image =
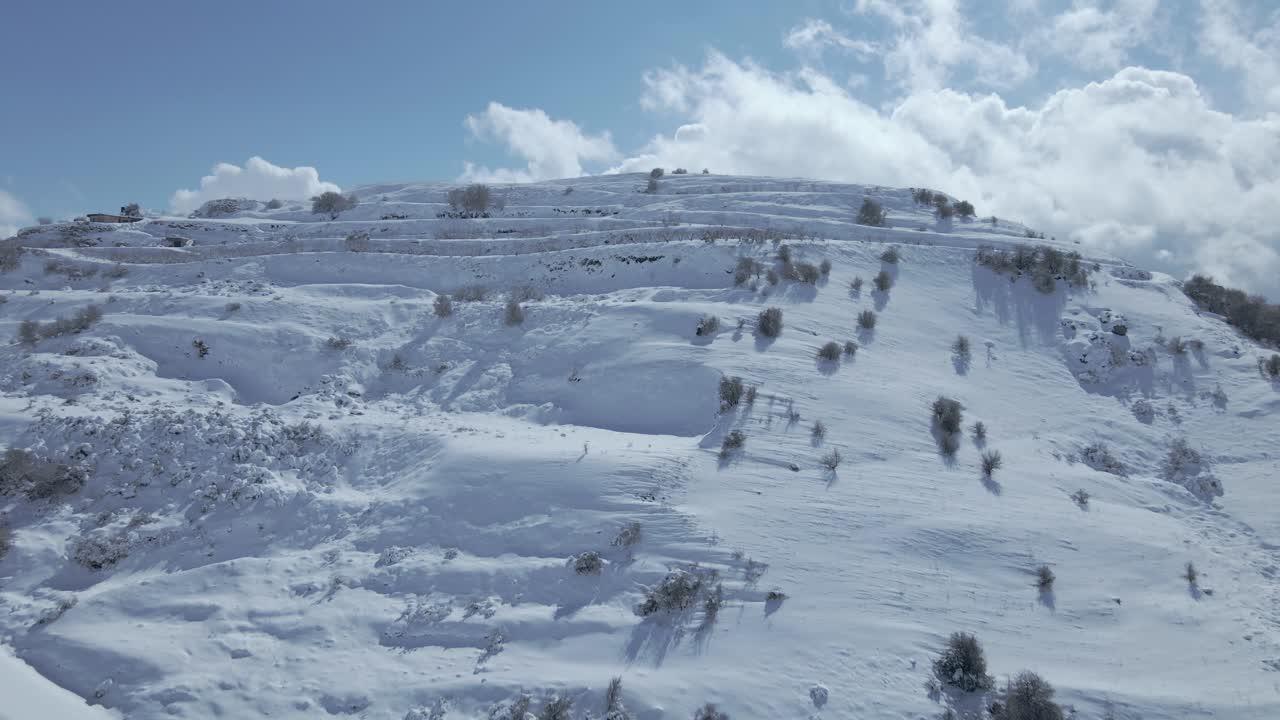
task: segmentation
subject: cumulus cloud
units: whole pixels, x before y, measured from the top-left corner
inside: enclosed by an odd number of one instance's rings
[[[717,172],[810,177],[897,186],[931,186],[974,201],[981,213],[1022,220],[1040,230],[1175,273],[1207,268],[1224,281],[1277,294],[1280,262],[1272,245],[1270,198],[1280,197],[1280,116],[1249,119],[1215,110],[1187,75],[1129,67],[1101,81],[1058,91],[1035,106],[1011,106],[996,94],[970,94],[947,89],[915,91],[884,111],[861,102],[832,79],[809,68],[795,73],[776,73],[713,53],[701,68],[677,67],[649,74],[645,99],[649,106],[682,112],[684,124],[672,135],[660,135],[613,169],[639,172],[655,166],[713,167]]]
[[[955,71],[963,70],[966,76],[983,85],[996,88],[1011,87],[1027,79],[1035,70],[1027,55],[1015,48],[983,37],[971,28],[961,9],[959,0],[858,0],[854,12],[887,22],[897,39],[891,47],[883,49],[883,59],[887,76],[908,89],[927,90],[945,87]]]
[[[1092,2],[1078,0],[1072,7],[1053,17],[1048,27],[1036,35],[1036,40],[1055,52],[1088,69],[1115,69],[1126,63],[1131,50],[1147,42],[1156,26],[1155,19],[1159,0],[1117,0],[1108,8]]]
[[[584,172],[583,162],[608,162],[620,157],[609,134],[589,135],[573,122],[553,119],[540,109],[515,109],[492,101],[483,113],[467,116],[465,125],[474,138],[485,140],[495,140],[504,144],[510,152],[526,162],[524,169],[488,168],[467,162],[460,180],[480,182],[529,182],[550,179],[582,176]]]
[[[212,174],[202,177],[198,190],[180,189],[174,193],[170,201],[170,210],[177,214],[189,213],[210,200],[230,197],[235,198],[243,197],[256,200],[266,201],[271,199],[290,200],[303,200],[326,191],[341,191],[335,183],[321,181],[316,168],[307,166],[288,168],[277,166],[258,156],[249,159],[243,167],[227,163],[220,163],[214,166]]]
[[[7,238],[16,233],[20,228],[31,224],[33,220],[29,210],[19,199],[6,191],[0,189],[0,239]]]
[[[1246,96],[1252,105],[1263,110],[1280,110],[1280,7],[1272,7],[1269,13],[1256,7],[1249,13],[1234,0],[1201,0],[1201,18],[1200,51],[1226,68],[1237,71],[1240,75]]]
[[[784,45],[791,49],[813,54],[819,54],[827,48],[837,48],[854,54],[861,57],[873,56],[877,49],[876,45],[870,42],[853,39],[838,31],[828,21],[817,19],[808,19],[803,23],[790,30],[784,38]]]

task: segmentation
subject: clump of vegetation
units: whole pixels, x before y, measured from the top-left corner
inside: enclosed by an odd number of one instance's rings
[[[1198,571],[1192,562],[1187,562],[1184,569],[1183,578],[1192,586],[1196,586],[1198,582]]]
[[[325,342],[326,347],[332,350],[339,351],[345,350],[349,348],[354,344],[352,340],[346,337],[334,336],[330,336]]]
[[[1280,305],[1268,303],[1262,295],[1250,295],[1241,290],[1229,288],[1215,283],[1210,276],[1196,274],[1183,283],[1182,290],[1200,308],[1223,316],[1227,322],[1249,337],[1262,343],[1274,346],[1280,345]],[[1277,361],[1277,372],[1272,377],[1280,376],[1280,361]]]
[[[698,321],[695,332],[696,336],[709,336],[715,334],[720,329],[720,321],[717,315],[708,314],[702,317]]]
[[[900,259],[900,252],[897,246],[892,245],[880,254],[879,258],[883,263],[892,264],[897,264]]]
[[[21,256],[25,249],[15,240],[10,241],[0,241],[0,272],[8,272],[19,268]]]
[[[756,259],[745,257],[738,258],[734,271],[734,282],[735,286],[740,286],[744,285],[753,278],[758,278],[763,271],[763,266]]]
[[[978,442],[985,442],[987,435],[987,429],[984,422],[978,421],[971,426],[971,432],[974,439]]]
[[[557,695],[548,700],[540,711],[537,716],[537,720],[571,720],[573,700],[570,697]]]
[[[992,703],[991,710],[992,720],[1063,720],[1064,716],[1062,708],[1053,702],[1054,690],[1050,684],[1034,672],[1023,671],[1011,679],[998,700]]]
[[[453,299],[459,302],[477,302],[485,300],[487,293],[487,289],[481,285],[469,285],[457,289],[453,294]]]
[[[864,282],[862,276],[858,276],[849,281],[849,285],[850,291],[855,295],[861,292]]]
[[[864,330],[871,330],[875,328],[877,320],[877,317],[874,311],[868,309],[860,312],[857,318],[857,323],[860,328]]]
[[[269,210],[273,210],[282,208],[284,203],[281,200],[273,198],[265,204],[265,209]]]
[[[820,461],[821,465],[829,471],[833,472],[838,468],[842,461],[842,456],[838,449],[832,449],[821,457]]]
[[[664,174],[664,169],[659,167],[654,167],[650,172],[649,177],[653,179],[657,179],[661,178]]]
[[[821,273],[818,267],[810,263],[804,262],[799,262],[791,265],[784,266],[784,275],[788,275],[789,279],[793,279],[803,283],[812,285],[817,283],[821,276]],[[786,271],[790,269],[790,274]]]
[[[207,344],[198,338],[192,341],[192,347],[196,352],[198,358],[202,359],[206,357],[210,350]]]
[[[869,198],[864,198],[857,215],[855,222],[860,225],[879,227],[883,227],[886,223],[887,213],[879,203]]]
[[[511,299],[504,305],[503,321],[505,325],[510,326],[520,325],[525,321],[525,311],[518,301]]]
[[[843,346],[843,352],[846,357],[854,357],[858,349],[857,343],[851,340],[845,342]]]
[[[775,338],[781,333],[783,326],[783,314],[781,309],[776,307],[770,307],[758,314],[757,323],[757,331],[765,337]]]
[[[604,561],[598,552],[592,551],[587,551],[576,556],[573,561],[574,572],[579,575],[600,575],[604,566]]]
[[[119,279],[129,275],[129,269],[121,263],[117,263],[103,272],[103,277],[110,279]]]
[[[968,365],[971,361],[971,347],[969,338],[962,334],[957,336],[956,340],[952,343],[952,353],[956,360],[964,365]]]
[[[370,249],[370,236],[368,232],[360,231],[348,234],[344,239],[344,245],[345,249],[351,252],[368,252]]]
[[[636,614],[645,617],[652,615],[660,611],[678,611],[685,610],[693,606],[704,586],[705,579],[702,574],[677,569],[672,571],[656,586],[649,590],[644,601],[635,608]]]
[[[1175,336],[1168,339],[1166,343],[1166,347],[1171,354],[1176,355],[1185,355],[1188,349],[1188,346],[1185,340],[1179,336]]]
[[[955,203],[954,206],[956,214],[965,219],[970,219],[976,214],[974,206],[968,200],[963,200]]]
[[[744,384],[742,378],[737,376],[728,376],[720,378],[719,389],[719,395],[722,411],[735,407],[739,404],[744,394]]]
[[[1264,372],[1273,379],[1280,378],[1280,354],[1273,354],[1263,363]]]
[[[1070,495],[1070,498],[1083,510],[1088,508],[1091,495],[1083,489],[1078,489]]]
[[[1079,460],[1096,470],[1119,476],[1127,476],[1128,470],[1124,464],[1113,455],[1108,445],[1101,441],[1096,441],[1082,448],[1079,452]]]
[[[1048,565],[1042,565],[1037,568],[1036,573],[1037,580],[1036,585],[1041,592],[1049,592],[1052,588],[1056,577]]]
[[[820,420],[815,421],[811,429],[811,436],[816,440],[821,440],[825,438],[827,429],[824,423]]]
[[[1204,464],[1201,454],[1189,445],[1185,439],[1180,437],[1173,440],[1161,467],[1162,476],[1170,480],[1178,480],[1196,474]]]
[[[88,478],[88,472],[82,467],[41,458],[29,450],[18,448],[9,448],[0,458],[0,496],[21,493],[31,500],[45,499],[73,494],[81,489]]]
[[[939,396],[932,405],[932,412],[933,422],[937,428],[943,432],[953,434],[960,432],[962,423],[962,405],[956,400],[943,396]]]
[[[780,280],[780,276],[776,270],[772,269],[768,269],[765,276],[766,281],[769,285],[774,286],[778,284]]]
[[[958,632],[951,635],[941,656],[934,661],[933,670],[936,677],[943,683],[957,687],[966,692],[990,689],[993,683],[992,677],[987,674],[987,666],[983,650],[975,635]]]
[[[433,311],[435,316],[441,318],[450,317],[453,313],[453,305],[448,295],[442,294],[438,294],[433,302]]]
[[[718,710],[716,705],[712,703],[708,703],[694,712],[693,720],[730,720],[730,716],[726,713]]]
[[[758,391],[757,387],[753,385],[754,386],[748,386],[743,397],[743,401],[747,406],[753,405],[756,399]]]
[[[642,525],[637,521],[633,521],[622,528],[611,544],[616,547],[630,548],[638,544],[642,536]]]
[[[12,536],[10,531],[6,524],[0,521],[0,559],[4,558],[10,550],[12,546]]]
[[[894,283],[892,277],[886,270],[881,270],[873,279],[873,284],[877,292],[884,293],[889,291]]]
[[[464,188],[454,188],[448,191],[446,198],[451,210],[475,217],[482,217],[494,204],[494,196],[490,188],[483,184],[471,184]]]
[[[331,220],[336,220],[342,212],[352,209],[358,205],[358,199],[354,193],[345,196],[335,191],[327,191],[312,198],[312,214],[328,214]]]
[[[791,247],[785,244],[780,244],[777,249],[777,259],[784,264],[792,262],[792,252]]]
[[[733,451],[741,449],[745,444],[746,437],[744,433],[738,430],[733,430],[728,433],[723,440],[720,455],[721,459],[726,459],[731,455]]]
[[[1018,245],[1008,250],[983,245],[979,247],[975,255],[975,262],[999,274],[1008,274],[1016,278],[1025,275],[1032,276],[1034,286],[1043,293],[1054,292],[1057,280],[1062,280],[1074,287],[1088,287],[1090,273],[1098,269],[1097,265],[1086,265],[1077,251],[1065,252],[1046,245],[1034,246]]]
[[[819,270],[822,276],[825,277],[829,275],[831,271],[833,266],[830,260],[824,258],[819,265]]]
[[[817,352],[818,359],[831,362],[838,361],[842,353],[842,348],[836,341],[829,341],[819,348]]]
[[[1002,457],[999,451],[995,450],[984,451],[981,455],[981,464],[983,476],[990,478],[994,472],[1002,466]]]
[[[93,303],[79,310],[69,317],[58,316],[52,321],[43,324],[31,319],[23,320],[19,325],[17,338],[20,343],[32,348],[40,339],[45,339],[83,332],[91,327],[103,317],[103,312],[100,306]]]

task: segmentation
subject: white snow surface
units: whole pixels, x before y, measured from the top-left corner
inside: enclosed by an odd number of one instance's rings
[[[1097,255],[1092,289],[1057,284],[1052,294],[973,264],[974,247],[1028,242],[1016,222],[938,222],[904,190],[754,176],[668,175],[652,195],[637,174],[499,187],[506,207],[487,219],[444,219],[446,184],[389,184],[356,188],[361,204],[332,220],[295,201],[273,211],[256,202],[221,218],[151,218],[130,226],[50,225],[21,233],[21,266],[0,275],[0,337],[98,303],[106,315],[81,333],[0,347],[0,446],[79,471],[84,480],[35,498],[12,487],[0,502],[12,545],[0,566],[0,718],[97,717],[70,693],[125,718],[482,718],[527,693],[534,713],[554,694],[574,699],[573,718],[602,717],[609,678],[622,676],[624,704],[637,719],[686,718],[708,701],[735,718],[921,718],[977,712],[984,698],[925,689],[933,660],[952,631],[976,633],[998,682],[1030,668],[1055,685],[1057,701],[1087,718],[1280,718],[1280,486],[1277,482],[1280,386],[1259,376],[1260,349],[1215,317],[1199,314],[1170,278]],[[724,604],[711,618],[703,605],[639,617],[634,608],[673,569],[722,584]],[[779,240],[801,261],[834,264],[821,282],[734,287],[733,266],[743,256],[775,268]],[[939,454],[930,426],[930,403],[941,394],[963,403],[965,431],[954,459]],[[716,385],[727,374],[759,388],[755,402],[721,411]],[[432,314],[436,296],[479,284],[489,289],[484,301],[455,301],[451,317]],[[889,209],[886,229],[851,223],[864,195]],[[753,333],[758,312],[773,305],[784,310],[784,331],[774,340]],[[502,322],[508,292],[533,288],[522,325]],[[828,340],[858,342],[857,355],[819,362],[815,351]],[[1164,459],[1179,438],[1202,459],[1171,472]],[[1125,474],[1107,473],[1085,446],[1104,441]],[[1004,464],[988,479],[978,470],[983,449],[999,450]],[[733,429],[745,433],[745,447],[720,459],[720,442]],[[599,573],[576,574],[574,558],[598,551]],[[1174,335],[1203,343],[1181,356],[1165,349]],[[957,333],[971,338],[971,362],[951,356]],[[874,331],[859,331],[854,318],[865,308],[879,313]],[[1034,586],[1040,564],[1058,577],[1050,593]],[[704,314],[720,316],[717,334],[694,335]],[[887,294],[870,285],[882,265],[895,279]],[[638,544],[613,543],[630,523],[640,523]],[[818,461],[833,448],[844,458],[833,473]],[[901,247],[897,266],[878,259],[889,243]],[[192,239],[192,247],[160,247],[169,235]],[[982,445],[968,428],[980,419],[989,429]],[[1200,571],[1195,586],[1181,577],[1188,561]]]

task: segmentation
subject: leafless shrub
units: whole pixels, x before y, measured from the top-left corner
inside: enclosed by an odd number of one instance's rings
[[[985,425],[982,421],[976,421],[971,427],[971,432],[975,440],[979,442],[985,442],[987,435],[987,429]]]
[[[1180,336],[1175,336],[1167,340],[1166,347],[1171,354],[1176,355],[1183,355],[1187,352],[1188,348],[1186,341]]]
[[[827,429],[824,423],[820,420],[813,422],[811,430],[811,436],[816,440],[821,440],[825,438]]]
[[[821,273],[818,267],[806,262],[799,262],[794,264],[794,272],[796,279],[803,283],[812,285],[817,283],[821,276]]]
[[[842,456],[838,449],[832,449],[821,457],[820,462],[823,467],[829,471],[833,472],[838,468],[842,461]]]
[[[670,572],[660,583],[649,590],[644,601],[635,608],[636,614],[645,617],[652,615],[660,611],[678,611],[687,609],[693,606],[703,588],[705,580],[702,574],[677,569]]]
[[[981,645],[975,636],[967,633],[958,632],[951,635],[941,656],[934,661],[933,670],[936,677],[943,683],[957,687],[966,692],[992,688],[993,678],[987,674],[986,660]]]
[[[518,302],[542,301],[545,296],[543,291],[535,285],[529,284],[514,286],[508,293],[509,298]]]
[[[565,696],[554,696],[546,702],[537,717],[537,720],[571,720],[572,706],[573,702],[572,698]]]
[[[353,193],[345,196],[337,192],[327,191],[312,199],[312,214],[328,214],[331,220],[336,220],[340,213],[352,209],[358,205],[358,199]]]
[[[600,575],[604,566],[604,561],[598,552],[592,551],[587,551],[576,556],[573,561],[574,572],[579,575]]]
[[[953,342],[952,349],[953,356],[960,362],[967,365],[971,360],[971,348],[969,338],[962,334],[957,336],[956,340]]]
[[[862,276],[858,276],[849,281],[849,285],[850,291],[855,294],[859,294],[862,290],[864,282]]]
[[[763,336],[772,338],[777,336],[781,333],[783,326],[783,318],[782,309],[775,307],[770,307],[760,313],[757,320],[757,330]]]
[[[1280,378],[1280,354],[1273,354],[1264,362],[1264,371],[1273,379]]]
[[[510,326],[520,325],[524,322],[525,316],[525,312],[521,304],[513,299],[507,302],[504,308],[503,320],[505,325]]]
[[[451,316],[453,312],[453,305],[448,295],[442,294],[437,294],[433,302],[433,310],[435,317],[444,318]]]
[[[765,276],[768,284],[772,286],[776,285],[780,282],[780,277],[778,273],[772,269],[768,269]]]
[[[857,318],[857,325],[864,330],[871,330],[875,328],[877,320],[877,317],[874,311],[868,309],[860,312]]]
[[[1036,584],[1040,591],[1047,592],[1051,590],[1056,579],[1054,574],[1048,565],[1042,565],[1037,568],[1036,573],[1037,580]]]
[[[458,302],[476,302],[485,300],[487,293],[487,289],[481,285],[469,285],[457,289],[453,294],[453,299]]]
[[[698,320],[695,332],[696,336],[711,336],[718,332],[720,325],[720,321],[717,315],[710,314],[702,317]]]
[[[1204,462],[1200,453],[1189,445],[1184,438],[1176,438],[1171,444],[1168,452],[1161,466],[1161,474],[1165,479],[1175,480],[1198,473]]]
[[[884,226],[886,221],[887,213],[879,203],[869,198],[864,198],[857,215],[855,222],[860,225],[879,227]]]
[[[939,396],[932,405],[932,411],[933,423],[941,432],[949,434],[956,434],[960,432],[962,424],[962,406],[958,401],[944,396]]]
[[[368,252],[370,249],[370,236],[368,232],[359,231],[351,233],[346,236],[344,240],[344,247],[351,252]]]
[[[1111,453],[1109,446],[1104,442],[1096,441],[1082,448],[1079,452],[1079,460],[1096,470],[1119,476],[1127,476],[1128,471],[1125,465]]]
[[[30,319],[26,319],[20,322],[17,335],[17,339],[20,344],[29,347],[34,347],[38,342],[40,338],[40,326],[39,322]]]
[[[332,336],[325,341],[325,345],[328,349],[336,351],[342,351],[348,349],[354,344],[352,340],[346,337]]]
[[[647,181],[645,189],[643,192],[647,194],[656,194],[659,189],[659,184],[657,179],[651,176]]]
[[[857,343],[851,340],[845,342],[843,346],[843,354],[848,357],[854,357],[858,349]]]
[[[754,277],[758,277],[763,270],[763,266],[759,262],[752,258],[744,257],[740,257],[737,261],[734,272],[734,282],[735,286],[740,286],[745,284]]]
[[[1187,562],[1185,566],[1183,577],[1190,585],[1195,586],[1198,582],[1198,571],[1192,562]]]
[[[1000,468],[1002,464],[1002,458],[1000,452],[996,450],[988,450],[981,453],[981,463],[983,476],[991,477],[994,471]]]
[[[736,376],[727,376],[720,379],[719,388],[719,395],[722,411],[737,406],[744,394],[744,384],[741,378]]]
[[[879,258],[883,263],[896,264],[900,261],[900,252],[897,246],[892,245],[882,252]]]
[[[210,349],[207,344],[198,338],[192,341],[192,348],[196,351],[198,358],[204,359],[208,354]]]
[[[829,275],[832,269],[832,262],[828,259],[824,258],[819,265],[819,270],[822,276],[825,277]]]
[[[487,185],[481,184],[473,184],[463,188],[453,188],[447,194],[447,200],[451,208],[456,211],[477,216],[487,211],[493,204],[493,193]]]
[[[708,703],[694,712],[693,720],[731,720],[728,714],[718,710],[716,705],[712,703]]]
[[[1064,716],[1062,708],[1053,702],[1054,690],[1050,684],[1034,672],[1023,671],[1011,679],[999,698],[992,703],[992,720],[1063,720]]]
[[[726,458],[730,456],[733,451],[740,449],[745,445],[745,434],[738,430],[733,430],[728,433],[723,440],[720,454],[721,458]]]
[[[622,677],[613,677],[610,682],[606,693],[605,702],[605,707],[606,713],[603,720],[631,720],[631,716],[627,711],[624,706],[622,698]]]
[[[1081,509],[1087,509],[1090,501],[1090,494],[1083,489],[1078,489],[1069,496]]]
[[[743,401],[747,406],[753,405],[756,399],[758,390],[755,385],[747,387],[743,397]]]
[[[842,353],[842,347],[836,341],[829,341],[819,348],[817,352],[818,358],[825,361],[833,362],[839,360]]]
[[[788,263],[792,262],[792,252],[791,247],[785,244],[781,244],[777,249],[777,257],[780,262],[784,263]]]
[[[891,289],[893,282],[892,276],[886,270],[881,270],[873,279],[873,284],[878,292],[884,293]]]
[[[637,521],[633,521],[622,528],[614,539],[611,544],[616,547],[629,548],[639,543],[642,536],[642,525]]]

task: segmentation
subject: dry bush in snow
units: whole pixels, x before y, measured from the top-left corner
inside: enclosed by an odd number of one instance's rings
[[[548,700],[540,711],[537,716],[537,720],[572,720],[572,699],[566,696],[561,696],[557,695]]]
[[[865,330],[871,330],[875,328],[877,320],[875,312],[869,309],[861,311],[857,317],[857,323],[859,327]]]
[[[819,359],[833,362],[839,360],[842,353],[842,347],[834,341],[829,341],[819,348],[817,355]]]
[[[879,227],[884,226],[886,221],[887,213],[879,203],[869,198],[864,198],[857,215],[855,222],[860,225]]]
[[[370,236],[368,232],[354,232],[347,235],[344,240],[344,245],[345,249],[351,252],[368,252],[370,249]]]
[[[1187,562],[1185,566],[1184,572],[1182,577],[1191,585],[1194,586],[1198,584],[1198,572],[1193,563]]]
[[[843,350],[843,354],[849,357],[854,357],[858,349],[858,346],[856,342],[850,340],[845,342],[842,349]]]
[[[887,271],[881,270],[873,279],[873,284],[878,292],[883,293],[887,292],[893,286],[893,280],[891,275]]]
[[[1089,493],[1083,489],[1078,489],[1071,494],[1070,497],[1082,510],[1088,508],[1090,497],[1091,497]]]
[[[826,434],[826,425],[820,420],[813,422],[811,430],[811,436],[816,440],[824,439]]]
[[[897,246],[892,245],[880,254],[879,258],[882,262],[890,264],[897,264],[900,259],[900,252]]]
[[[933,663],[933,671],[938,680],[967,692],[992,688],[993,678],[987,674],[987,666],[983,650],[975,635],[958,632],[951,635],[943,652]]]
[[[481,285],[468,285],[455,290],[453,294],[453,299],[458,302],[477,302],[485,300],[487,293],[487,289]]]
[[[1042,565],[1037,568],[1036,572],[1037,580],[1036,585],[1040,591],[1045,592],[1052,590],[1056,577],[1048,565]]]
[[[833,472],[838,468],[842,461],[842,455],[837,449],[833,449],[821,457],[820,461],[821,465],[829,471]]]
[[[642,525],[637,521],[633,521],[622,528],[612,542],[613,546],[618,547],[629,548],[639,543],[642,536]]]
[[[453,312],[453,306],[452,302],[448,296],[444,294],[438,294],[433,303],[433,312],[436,317],[443,318],[451,316]]]
[[[446,198],[452,210],[476,216],[486,212],[494,203],[494,195],[488,186],[483,184],[473,184],[463,188],[455,188],[448,191]]]
[[[719,395],[722,411],[737,406],[744,395],[744,384],[741,378],[736,376],[730,377],[722,377],[719,384]]]
[[[733,430],[728,433],[723,440],[720,455],[721,458],[726,458],[735,450],[741,449],[745,444],[745,434],[738,430]]]
[[[976,421],[971,427],[971,432],[975,440],[979,442],[985,442],[987,435],[987,429],[985,425],[982,421]]]
[[[1111,453],[1109,446],[1105,442],[1097,441],[1082,448],[1079,452],[1079,460],[1093,469],[1119,476],[1127,476],[1128,471],[1125,465]]]
[[[520,302],[540,301],[544,299],[545,295],[541,289],[531,284],[524,284],[513,287],[508,293],[508,298]]]
[[[348,349],[353,346],[354,342],[349,338],[338,336],[331,336],[325,341],[325,345],[329,350],[340,351]]]
[[[587,551],[574,557],[572,562],[575,573],[581,575],[600,575],[604,566],[604,561],[598,552],[592,551]]]
[[[734,271],[734,282],[735,286],[740,286],[745,284],[754,277],[758,277],[763,271],[763,266],[757,261],[751,258],[743,257],[738,259]]]
[[[718,710],[716,705],[712,703],[708,703],[694,712],[693,720],[731,720],[728,714]]]
[[[709,336],[714,334],[719,331],[720,323],[718,316],[709,314],[699,319],[695,331],[695,336]]]
[[[636,614],[645,617],[652,615],[660,611],[676,611],[688,609],[694,605],[705,584],[705,579],[702,574],[678,569],[670,572],[660,583],[649,590],[645,599],[635,609]]]
[[[832,269],[832,262],[828,259],[823,259],[819,265],[819,270],[822,276],[825,277],[829,275]]]
[[[1054,690],[1050,684],[1034,672],[1023,671],[1010,680],[998,699],[992,703],[991,710],[992,720],[1063,720],[1064,716],[1063,709],[1053,702]]]
[[[757,330],[763,336],[772,338],[777,336],[781,333],[783,326],[783,318],[782,309],[775,307],[770,307],[760,313],[757,319]]]
[[[969,338],[962,334],[957,336],[956,340],[953,342],[952,349],[953,356],[960,362],[967,365],[971,360],[971,347]]]
[[[795,278],[803,283],[812,285],[817,283],[821,276],[821,273],[818,267],[806,262],[798,262],[793,265]]]
[[[312,199],[312,214],[328,214],[331,220],[336,220],[340,213],[352,209],[358,205],[358,198],[353,194],[345,195],[332,191],[326,191]]]
[[[996,450],[988,450],[981,453],[981,463],[983,476],[991,477],[994,471],[1000,468],[1002,464],[1002,458],[1000,452]]]
[[[864,282],[862,276],[856,276],[849,283],[849,288],[852,293],[857,294],[861,292]]]
[[[525,319],[525,312],[521,305],[513,299],[507,301],[504,308],[503,319],[504,324],[508,326],[513,326],[522,324]]]

